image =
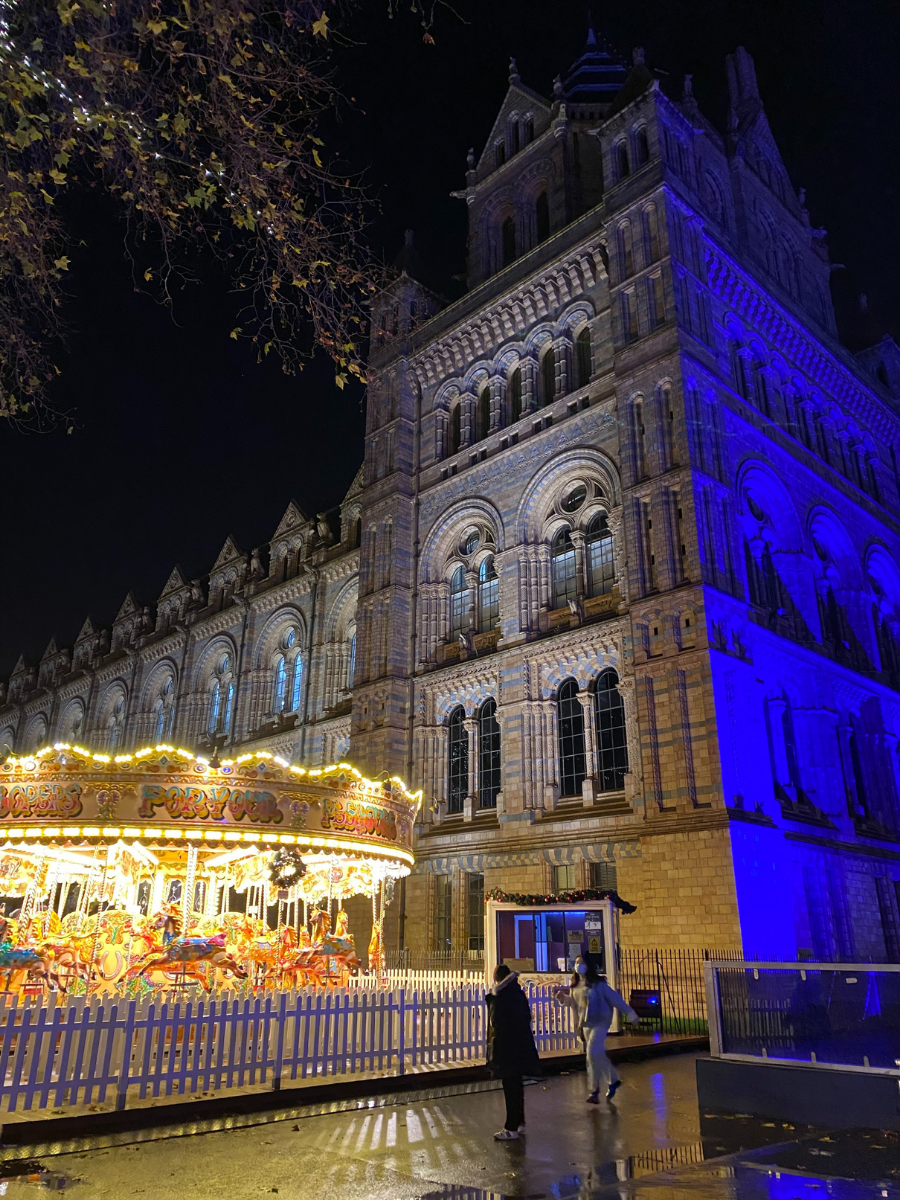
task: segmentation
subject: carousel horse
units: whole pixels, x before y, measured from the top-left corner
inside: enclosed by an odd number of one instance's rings
[[[169,905],[153,918],[150,925],[151,929],[162,930],[163,944],[161,950],[154,950],[131,969],[135,978],[139,978],[153,971],[180,971],[184,977],[196,979],[207,992],[211,991],[211,986],[204,972],[200,968],[201,963],[208,963],[212,968],[231,972],[236,978],[247,979],[247,973],[236,959],[226,949],[224,932],[204,937],[181,937],[181,921],[176,908]]]
[[[0,973],[6,973],[6,992],[10,991],[12,979],[16,973],[24,971],[27,977],[40,978],[49,990],[54,980],[51,974],[52,966],[52,959],[45,948],[38,949],[14,946],[9,942],[2,942],[0,946]],[[58,977],[55,981],[60,990],[66,991]]]

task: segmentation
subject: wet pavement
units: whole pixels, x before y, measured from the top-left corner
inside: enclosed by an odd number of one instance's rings
[[[777,1122],[701,1114],[697,1109],[693,1054],[622,1066],[623,1086],[614,1105],[587,1106],[583,1073],[554,1077],[526,1089],[527,1132],[519,1142],[495,1144],[491,1134],[503,1124],[503,1095],[494,1085],[449,1089],[423,1099],[384,1099],[330,1113],[275,1119],[254,1126],[196,1136],[143,1135],[129,1144],[86,1149],[0,1165],[0,1196],[56,1191],[102,1200],[141,1196],[151,1200],[242,1200],[276,1194],[283,1200],[500,1200],[505,1196],[538,1200],[834,1200],[900,1200],[900,1134],[813,1131]]]

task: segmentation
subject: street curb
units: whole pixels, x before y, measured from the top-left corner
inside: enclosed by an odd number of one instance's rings
[[[218,1124],[255,1113],[264,1113],[400,1093],[421,1091],[485,1081],[491,1077],[486,1065],[477,1064],[430,1071],[363,1079],[333,1079],[323,1084],[282,1088],[241,1095],[65,1117],[49,1118],[0,1124],[0,1152],[31,1146],[96,1138],[169,1126]],[[697,1036],[658,1043],[645,1043],[633,1047],[623,1044],[607,1045],[608,1056],[616,1063],[709,1049],[709,1037]],[[584,1054],[560,1053],[540,1059],[547,1075],[584,1069]]]

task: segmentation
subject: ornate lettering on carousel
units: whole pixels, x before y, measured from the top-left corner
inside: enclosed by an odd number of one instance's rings
[[[21,819],[72,818],[82,813],[81,788],[76,784],[65,785],[54,783],[24,784],[10,786],[0,786],[0,819],[12,818]]]
[[[327,796],[323,798],[322,827],[338,831],[350,832],[378,837],[395,843],[398,837],[395,814],[390,810],[365,800]]]
[[[254,823],[279,824],[284,819],[274,795],[265,791],[239,790],[224,786],[213,786],[206,788],[144,785],[141,790],[141,801],[138,816],[142,818],[152,818],[158,815],[156,809],[164,809],[167,818],[187,820],[224,820],[229,814],[235,821],[247,820]]]

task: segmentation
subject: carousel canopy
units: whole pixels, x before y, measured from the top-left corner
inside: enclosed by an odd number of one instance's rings
[[[347,762],[313,769],[295,766],[265,751],[212,763],[190,751],[163,744],[115,757],[59,742],[30,756],[10,757],[0,765],[0,839],[5,839],[5,848],[55,846],[72,852],[81,847],[127,843],[136,854],[195,849],[210,864],[292,846],[306,859],[343,858],[367,862],[396,877],[408,873],[414,861],[411,849],[413,824],[422,793],[410,793],[400,779],[369,780]]]

